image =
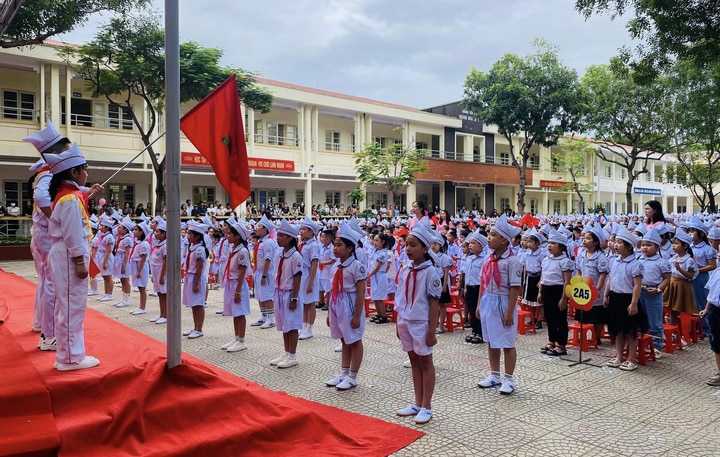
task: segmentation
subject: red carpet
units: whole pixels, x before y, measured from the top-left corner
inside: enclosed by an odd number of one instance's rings
[[[0,270],[0,283],[13,285],[5,288],[9,314],[5,323],[0,325],[0,344],[3,349],[0,361],[0,455],[36,455],[85,456],[208,456],[242,455],[247,456],[292,455],[320,456],[327,455],[382,456],[395,452],[422,436],[422,432],[269,390],[185,354],[184,364],[170,371],[165,369],[165,345],[89,309],[85,325],[87,352],[99,358],[102,364],[95,369],[60,373],[53,369],[54,354],[36,350],[38,335],[30,332],[35,284]]]

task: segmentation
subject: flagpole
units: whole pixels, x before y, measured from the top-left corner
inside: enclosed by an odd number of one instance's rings
[[[106,180],[100,185],[104,187],[118,174],[127,167],[131,163],[135,160],[144,152],[160,139],[167,133],[163,132],[154,140],[140,151],[131,159],[127,162],[119,169],[114,173]]]
[[[181,364],[181,298],[180,269],[181,265],[180,254],[180,211],[179,206],[180,198],[180,82],[179,49],[179,9],[178,0],[165,0],[165,73],[166,157],[165,182],[166,186],[167,230],[167,305],[168,316],[167,329],[167,368],[171,369]]]

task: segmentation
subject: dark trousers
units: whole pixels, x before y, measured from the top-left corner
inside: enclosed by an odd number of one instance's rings
[[[567,309],[561,311],[558,305],[563,296],[564,285],[542,285],[541,292],[544,309],[545,317],[548,329],[548,340],[561,346],[566,346],[568,337],[568,326]]]
[[[474,333],[482,337],[482,332],[481,321],[476,315],[478,304],[479,292],[480,286],[470,286],[466,286],[467,291],[465,299],[468,309],[470,316],[470,321],[473,332]]]

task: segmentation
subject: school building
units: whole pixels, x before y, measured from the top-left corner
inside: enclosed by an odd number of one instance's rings
[[[407,207],[416,199],[454,212],[459,207],[493,210],[515,209],[520,176],[511,164],[510,147],[494,126],[482,123],[455,102],[426,110],[260,78],[256,82],[274,95],[273,109],[265,115],[243,107],[252,186],[251,200],[256,206],[280,203],[304,203],[306,208],[327,204],[351,206],[349,193],[360,187],[354,168],[354,152],[373,141],[385,146],[398,142],[428,151],[427,171],[394,202],[388,202],[389,194],[382,186],[368,187],[363,205]],[[144,147],[137,130],[123,108],[91,95],[82,79],[56,54],[59,44],[48,40],[45,45],[26,49],[1,49],[0,56],[0,175],[3,204],[31,199],[28,167],[38,159],[37,151],[21,138],[45,126],[48,118],[65,136],[78,143],[89,162],[89,181],[103,182]],[[633,187],[633,207],[626,208],[624,170],[593,155],[578,182],[593,189],[583,194],[586,209],[601,203],[609,213],[642,212],[646,199],[659,199],[667,211],[693,210],[692,193],[675,182],[664,182],[669,158],[649,162],[649,174],[643,174]],[[527,172],[526,211],[542,214],[565,213],[583,210],[575,191],[565,190],[570,179],[565,171],[553,166],[552,156],[563,153],[561,148],[533,147]],[[154,201],[155,176],[149,156],[145,153],[108,184],[106,198],[134,205]],[[192,144],[182,139],[182,199],[228,202],[227,196]],[[141,98],[133,106],[144,124],[149,123]],[[165,151],[162,139],[153,148],[161,159]],[[154,136],[161,134],[162,120]],[[515,145],[516,152],[520,145],[519,137]]]

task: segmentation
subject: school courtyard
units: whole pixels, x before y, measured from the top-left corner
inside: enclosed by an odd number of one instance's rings
[[[298,366],[283,370],[268,363],[282,352],[282,337],[276,330],[248,326],[246,337],[248,350],[234,353],[223,352],[219,346],[232,339],[232,319],[214,313],[222,307],[222,291],[212,290],[209,297],[203,337],[194,340],[182,339],[184,351],[245,379],[274,390],[423,431],[426,435],[393,455],[402,456],[679,456],[718,456],[720,429],[720,389],[707,386],[704,381],[716,372],[713,356],[706,340],[673,354],[665,354],[658,360],[631,372],[585,364],[568,366],[579,358],[577,348],[569,347],[568,360],[542,355],[539,350],[545,343],[546,330],[518,337],[517,385],[514,395],[502,396],[494,389],[477,389],[476,383],[487,375],[489,370],[485,345],[467,345],[464,340],[467,330],[439,335],[435,353],[437,380],[433,404],[434,418],[428,423],[418,427],[410,418],[396,417],[395,410],[414,400],[410,369],[402,367],[406,358],[395,335],[394,324],[366,324],[365,353],[356,388],[343,392],[325,386],[324,382],[338,372],[341,358],[325,324],[327,312],[318,311],[314,338],[298,343]],[[162,341],[166,338],[166,327],[149,321],[158,314],[158,299],[149,296],[146,315],[133,316],[128,313],[139,303],[139,293],[132,293],[132,307],[117,309],[111,303],[88,298],[88,306],[127,326],[129,332],[138,331]],[[32,261],[0,262],[0,268],[36,282]],[[582,355],[599,365],[613,356],[613,350],[609,343],[604,340],[602,346]],[[190,310],[183,310],[183,329],[192,327]],[[257,316],[257,302],[252,299],[252,309]],[[115,286],[115,297],[120,298],[119,288]]]

